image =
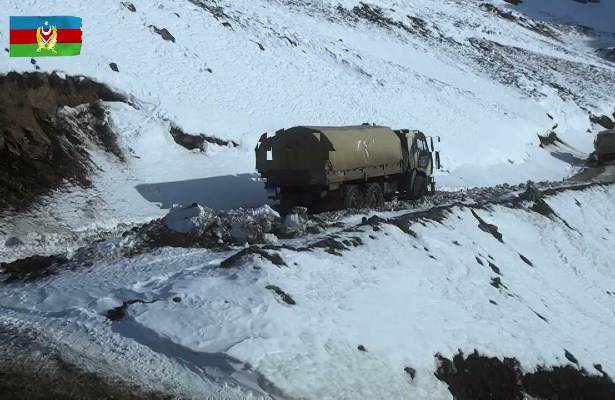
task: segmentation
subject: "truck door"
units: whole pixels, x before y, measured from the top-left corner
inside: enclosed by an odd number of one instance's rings
[[[415,155],[417,162],[414,167],[430,174],[431,171],[428,171],[431,160],[431,153],[425,138],[423,137],[416,138]]]

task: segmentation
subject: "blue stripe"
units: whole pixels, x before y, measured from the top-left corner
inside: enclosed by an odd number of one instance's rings
[[[33,30],[43,26],[46,21],[48,22],[49,26],[54,26],[58,29],[81,29],[82,25],[82,18],[71,16],[29,16],[25,17],[19,16],[10,16],[10,30]]]

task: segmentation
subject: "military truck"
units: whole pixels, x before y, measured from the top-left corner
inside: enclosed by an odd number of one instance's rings
[[[386,198],[397,195],[415,200],[436,189],[432,171],[440,167],[439,152],[434,150],[434,138],[428,138],[418,130],[394,130],[388,127],[364,124],[356,126],[328,127],[322,126],[298,126],[277,131],[274,136],[268,137],[266,133],[261,136],[256,147],[256,168],[266,182],[265,186],[274,192],[273,198],[278,199],[280,211],[285,212],[294,206],[306,206],[311,212],[337,208],[375,208],[383,206]],[[436,143],[440,140],[437,136]]]
[[[598,164],[602,164],[606,162],[615,161],[615,129],[601,131],[596,137],[594,141],[594,151],[591,156],[591,160],[598,163]]]

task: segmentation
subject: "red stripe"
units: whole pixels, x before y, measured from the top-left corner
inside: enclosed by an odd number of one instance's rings
[[[36,30],[10,30],[10,44],[37,44],[36,35]],[[58,43],[82,43],[82,31],[79,29],[57,29],[57,35]]]

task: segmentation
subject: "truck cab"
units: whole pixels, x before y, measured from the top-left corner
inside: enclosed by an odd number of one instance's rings
[[[393,131],[399,136],[404,154],[404,170],[407,172],[402,180],[401,189],[407,191],[412,198],[419,198],[426,193],[428,187],[432,192],[435,191],[435,183],[432,175],[434,170],[440,168],[440,162],[439,151],[435,150],[433,137],[428,137],[422,132],[418,130],[413,130],[404,129]],[[436,143],[439,143],[440,138],[436,137]]]
[[[601,131],[596,137],[594,141],[594,146],[595,150],[592,156],[593,156],[594,160],[601,164],[607,162],[615,161],[615,129]]]

